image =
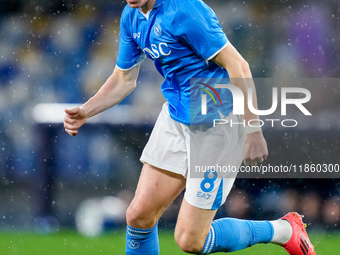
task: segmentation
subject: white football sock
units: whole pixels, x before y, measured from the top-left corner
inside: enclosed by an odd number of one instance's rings
[[[285,220],[280,219],[278,220],[270,221],[274,229],[274,235],[272,240],[271,243],[279,244],[280,245],[284,244],[288,242],[292,236],[292,228],[289,222]]]

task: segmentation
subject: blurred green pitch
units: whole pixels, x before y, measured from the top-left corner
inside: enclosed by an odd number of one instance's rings
[[[59,255],[63,254],[82,255],[104,254],[107,255],[124,255],[125,245],[125,232],[123,231],[105,234],[95,238],[90,238],[84,237],[73,231],[62,231],[56,234],[42,235],[26,232],[0,232],[0,255]],[[317,255],[322,255],[339,254],[340,248],[340,233],[325,234],[327,233],[319,234],[315,233],[310,235],[312,243],[316,246]],[[184,255],[185,253],[180,250],[174,241],[173,235],[173,231],[160,231],[160,235],[161,255]],[[263,255],[270,254],[274,255],[278,254],[287,255],[284,249],[275,245],[267,245],[261,244],[242,251],[231,253],[234,255]],[[226,253],[217,253],[221,255]]]

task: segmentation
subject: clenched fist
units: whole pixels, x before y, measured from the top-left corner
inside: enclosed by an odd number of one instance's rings
[[[65,115],[64,122],[64,126],[65,130],[68,134],[72,136],[76,136],[78,133],[78,129],[86,122],[87,118],[85,113],[85,109],[82,107],[74,107],[76,108],[69,109],[65,109],[66,117]]]

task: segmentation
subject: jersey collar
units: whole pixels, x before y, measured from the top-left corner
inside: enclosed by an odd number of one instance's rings
[[[153,9],[150,10],[145,14],[140,10],[139,11],[148,21],[150,13],[152,10],[154,10],[158,9],[160,5],[165,1],[163,0],[156,0],[155,4],[154,5]]]
[[[156,0],[155,4],[153,8],[154,10],[158,8],[164,1],[165,0]]]

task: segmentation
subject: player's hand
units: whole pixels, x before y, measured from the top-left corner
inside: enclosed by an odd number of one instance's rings
[[[248,134],[247,134],[244,147],[244,164],[247,165],[257,165],[258,163],[262,163],[264,160],[268,155],[267,143],[266,142],[263,136],[262,132],[256,132]]]
[[[82,107],[74,107],[76,108],[69,109],[65,109],[66,117],[65,115],[64,122],[64,126],[65,130],[68,134],[72,136],[76,136],[78,133],[78,129],[85,123],[87,119],[84,108]]]

